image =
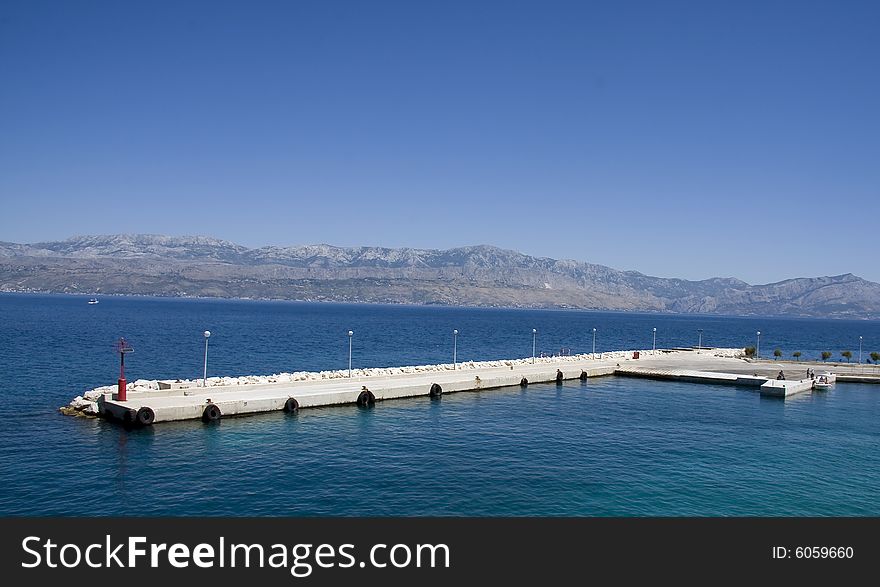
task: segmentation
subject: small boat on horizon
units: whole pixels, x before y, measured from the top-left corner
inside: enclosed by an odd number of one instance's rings
[[[98,304],[100,302],[95,298],[91,298],[87,303],[90,305]]]

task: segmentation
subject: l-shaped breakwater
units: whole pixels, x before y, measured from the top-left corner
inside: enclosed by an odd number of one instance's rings
[[[125,397],[121,398],[116,386],[98,387],[77,397],[61,410],[66,413],[100,416],[136,425],[149,425],[159,422],[182,420],[214,421],[222,417],[283,410],[290,412],[303,408],[349,404],[370,405],[378,401],[421,396],[436,397],[449,393],[572,380],[583,380],[611,374],[721,384],[746,385],[761,389],[761,394],[785,397],[813,389],[809,379],[777,381],[771,374],[736,374],[752,368],[743,356],[743,349],[720,349],[668,349],[649,351],[619,351],[594,355],[590,354],[402,367],[285,373],[266,376],[220,377],[192,380],[138,380],[127,384]]]

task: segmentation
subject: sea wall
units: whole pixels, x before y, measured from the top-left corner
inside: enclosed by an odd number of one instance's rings
[[[352,369],[351,378],[385,377],[408,374],[451,371],[455,368],[460,371],[532,365],[533,358],[523,358],[488,361],[465,361],[454,365],[450,363],[427,365]],[[317,381],[349,378],[348,369],[340,369],[316,372],[301,371],[262,375],[207,377],[206,387],[224,387]],[[646,358],[653,355],[690,354],[697,352],[705,355],[719,357],[741,357],[744,350],[739,348],[720,348],[697,351],[680,349],[638,350],[614,351],[595,354],[595,360],[623,360],[633,357],[635,352]],[[202,378],[194,379],[141,379],[127,383],[127,392],[155,395],[202,387]],[[81,412],[87,415],[98,414],[97,401],[100,397],[118,391],[115,384],[93,388],[75,397],[64,409],[73,412]],[[537,357],[533,360],[538,364],[559,364],[580,362],[594,358],[590,353],[585,354],[547,357]]]

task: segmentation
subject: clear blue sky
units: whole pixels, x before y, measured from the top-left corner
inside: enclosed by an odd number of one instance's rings
[[[880,139],[880,2],[809,1],[584,2],[305,2],[55,2],[2,0],[0,15],[0,241],[30,242],[96,233],[137,232],[211,235],[251,246],[317,243],[443,248],[483,242],[542,256],[583,260],[663,276],[736,276],[751,282],[851,272],[879,282]]]

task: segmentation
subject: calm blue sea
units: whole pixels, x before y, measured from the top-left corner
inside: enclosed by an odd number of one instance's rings
[[[353,364],[358,367],[450,362],[453,328],[457,328],[459,360],[504,358],[531,355],[531,328],[538,329],[538,352],[590,352],[594,326],[598,351],[649,347],[656,326],[658,347],[695,346],[701,328],[704,346],[752,346],[760,329],[762,353],[802,351],[807,356],[858,349],[859,335],[864,339],[864,354],[880,350],[879,322],[654,315],[643,314],[106,297],[91,307],[82,296],[0,295],[0,515],[516,515],[632,516],[713,515],[880,515],[880,386],[840,384],[831,392],[784,400],[764,399],[751,390],[611,377],[576,383],[447,395],[440,402],[418,399],[379,403],[373,409],[326,408],[226,419],[216,425],[188,422],[128,431],[103,421],[64,417],[56,409],[87,389],[115,382],[117,365],[112,343],[124,335],[136,350],[127,360],[128,379],[201,376],[204,329],[210,329],[209,376],[345,368],[348,358],[348,329],[353,330]]]

